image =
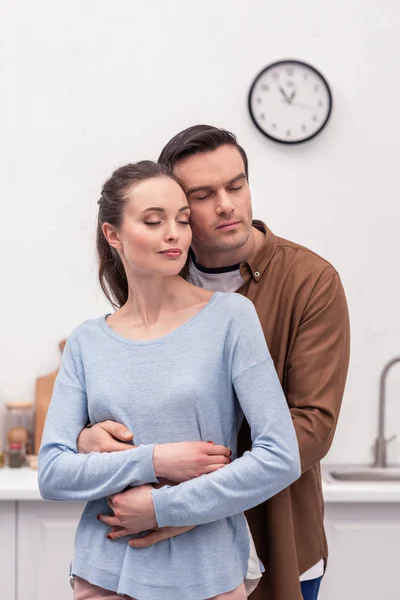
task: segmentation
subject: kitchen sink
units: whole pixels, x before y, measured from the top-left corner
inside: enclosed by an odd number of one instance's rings
[[[328,471],[328,475],[331,480],[347,482],[400,482],[400,467],[389,467],[385,468],[371,467],[362,467],[350,469],[337,467],[337,468]]]

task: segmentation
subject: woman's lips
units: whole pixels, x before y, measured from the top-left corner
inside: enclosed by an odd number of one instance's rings
[[[182,255],[182,251],[178,248],[172,248],[159,252],[165,256],[172,258],[177,258],[181,256]]]

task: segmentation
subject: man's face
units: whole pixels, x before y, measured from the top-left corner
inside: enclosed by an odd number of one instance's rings
[[[239,249],[246,243],[250,236],[252,224],[252,216],[251,197],[242,158],[238,150],[233,145],[224,145],[213,151],[200,153],[181,160],[175,165],[174,170],[182,185],[187,197],[191,212],[190,221],[193,237],[192,244],[195,252],[227,252]]]

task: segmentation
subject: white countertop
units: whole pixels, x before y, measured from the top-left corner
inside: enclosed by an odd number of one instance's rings
[[[24,467],[12,469],[6,467],[1,469],[0,470],[0,500],[37,500],[41,499],[38,486],[38,472],[28,467]]]
[[[323,494],[326,503],[363,503],[367,502],[374,503],[380,502],[385,503],[400,502],[400,482],[341,482],[337,481],[333,482],[325,475],[333,466],[323,464],[322,468],[323,482]],[[0,469],[0,500],[16,501],[31,500],[40,500],[41,498],[38,487],[37,478],[37,471],[33,470],[28,467],[17,469],[12,469],[6,468]],[[343,465],[335,467],[343,469]]]

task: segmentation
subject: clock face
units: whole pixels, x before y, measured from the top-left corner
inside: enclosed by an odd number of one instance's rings
[[[328,84],[324,77],[312,66],[296,60],[285,60],[270,64],[259,73],[252,84],[249,94],[248,103],[251,118],[258,129],[269,138],[280,143],[293,144],[304,142],[314,137],[324,128],[330,116],[332,107],[332,95]]]

